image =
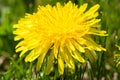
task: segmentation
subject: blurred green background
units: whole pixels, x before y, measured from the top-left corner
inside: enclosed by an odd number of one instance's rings
[[[24,59],[19,58],[19,53],[16,53],[15,50],[15,45],[19,42],[15,42],[13,38],[14,38],[14,36],[11,31],[15,30],[12,28],[14,24],[18,22],[19,19],[24,17],[25,15],[25,13],[31,13],[36,12],[37,8],[38,5],[42,5],[44,6],[48,4],[50,4],[54,6],[56,3],[57,2],[61,2],[59,3],[63,4],[69,1],[69,0],[0,0],[0,80],[42,80],[68,80],[94,80],[119,80],[120,78],[120,66],[117,67],[115,66],[118,61],[120,61],[120,57],[118,57],[114,58],[115,53],[116,54],[120,55],[120,52],[116,46],[116,45],[120,45],[120,0],[71,0],[74,3],[80,6],[80,5],[84,3],[88,3],[90,8],[92,6],[95,4],[100,4],[100,6],[101,6],[99,10],[100,14],[99,18],[101,18],[101,29],[107,31],[108,35],[107,37],[101,37],[103,38],[97,37],[95,37],[96,42],[103,45],[107,50],[106,52],[103,52],[97,55],[98,57],[97,61],[93,62],[95,63],[90,63],[91,67],[90,69],[83,66],[83,67],[78,68],[77,66],[76,71],[74,74],[68,74],[66,71],[65,74],[63,76],[59,76],[56,72],[55,74],[54,72],[49,75],[43,75],[42,72],[35,72],[35,70],[34,70],[36,62],[30,63],[26,63],[25,64]],[[41,69],[44,70],[44,67]]]

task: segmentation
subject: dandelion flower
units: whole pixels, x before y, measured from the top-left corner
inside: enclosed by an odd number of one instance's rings
[[[83,56],[82,56],[85,51],[85,49],[99,51],[106,50],[94,42],[90,36],[92,35],[105,36],[106,34],[106,32],[104,31],[98,30],[96,24],[100,22],[100,19],[95,18],[99,15],[97,11],[99,7],[99,5],[97,4],[92,7],[88,10],[86,11],[87,6],[88,4],[86,3],[82,5],[79,7],[71,2],[70,0],[68,3],[64,4],[64,6],[62,6],[59,2],[54,6],[49,5],[43,6],[39,6],[38,10],[37,12],[32,14],[28,14],[23,18],[19,20],[18,24],[15,24],[13,27],[17,29],[13,32],[16,36],[15,39],[15,41],[20,40],[20,41],[16,47],[16,52],[17,52],[21,51],[20,56],[20,57],[24,55],[27,51],[29,51],[28,55],[25,58],[25,62],[31,62],[35,60],[35,59],[39,59],[38,60],[36,68],[38,70],[40,70],[41,67],[44,60],[45,60],[46,56],[48,56],[46,69],[46,73],[49,74],[52,67],[55,61],[57,61],[58,66],[58,70],[60,74],[63,74],[64,72],[64,65],[66,64],[71,70],[75,70],[74,60],[76,60],[80,62],[80,63],[84,63],[85,61]]]
[[[117,68],[120,64],[120,60],[116,65]]]
[[[120,64],[120,54],[118,54],[120,53],[116,54],[115,53],[114,58],[117,64],[116,65],[117,68]],[[120,46],[119,45],[115,45],[118,49],[119,50],[120,50]]]
[[[114,54],[114,60],[116,64],[116,66],[117,68],[120,64],[120,54]]]
[[[118,49],[119,50],[120,50],[120,46],[119,45],[115,45]]]

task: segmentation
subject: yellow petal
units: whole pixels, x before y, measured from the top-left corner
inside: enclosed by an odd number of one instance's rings
[[[14,40],[17,41],[23,38],[20,36],[15,36]]]
[[[26,52],[29,50],[25,47],[23,46],[19,47],[16,49],[16,52],[23,51],[20,53],[20,57]]]
[[[37,58],[39,57],[40,53],[39,52],[41,51],[36,52],[35,50],[32,50],[27,56],[25,59],[25,62],[29,62],[27,61],[31,62]]]
[[[84,47],[83,47],[75,41],[76,40],[71,39],[71,43],[75,46],[75,48],[81,52],[85,52]]]
[[[45,57],[46,53],[43,53],[39,56],[36,68],[36,71],[39,71],[41,68],[43,61]]]
[[[20,53],[20,57],[22,57],[28,50],[29,49],[25,49]]]
[[[106,51],[106,49],[95,43],[89,36],[85,36],[84,39],[86,40],[86,44],[84,44],[88,47],[87,48],[91,50],[91,49],[99,51],[103,51],[101,50]]]
[[[44,41],[46,42],[43,42],[37,47],[30,52],[25,59],[26,63],[27,61],[31,62],[44,53],[45,55],[49,49],[51,45],[49,41]]]
[[[17,48],[24,45],[24,41],[20,41],[22,42],[19,42],[15,48]]]
[[[60,51],[59,54],[62,58],[62,59],[67,65],[67,66],[73,70],[75,69],[74,63],[72,58],[68,51],[64,46],[64,48],[60,47]]]
[[[45,73],[47,76],[50,72],[54,62],[54,55],[53,50],[51,53],[50,51],[50,56],[48,57],[47,64],[45,72]]]
[[[33,49],[39,45],[40,44],[41,44],[39,40],[33,39],[31,40],[29,40],[25,41],[27,45],[25,46],[29,49]]]
[[[88,34],[92,34],[102,36],[108,36],[108,34],[106,34],[106,31],[94,29],[92,28],[90,29]]]
[[[22,46],[20,48],[19,46],[16,50],[16,52],[18,52],[26,49],[26,47]]]
[[[64,64],[63,59],[62,61],[60,54],[58,57],[58,70],[60,75],[62,75],[64,72]]]
[[[120,64],[120,62],[118,62],[116,66],[117,68]]]
[[[87,11],[86,11],[85,15],[88,15],[89,16],[93,14],[97,11],[100,6],[101,5],[97,4],[92,7]]]
[[[81,5],[79,9],[80,13],[79,14],[83,13],[86,9],[88,5],[86,2],[84,5],[83,3],[82,7]]]
[[[57,40],[54,44],[54,49],[53,47],[54,53],[54,55],[57,60],[57,56],[59,48],[59,42]]]
[[[90,26],[91,26],[101,21],[101,19],[93,19],[89,21],[86,23]]]
[[[74,46],[73,45],[70,40],[66,40],[68,41],[68,45],[71,50],[74,51],[76,50]]]
[[[80,53],[78,53],[75,49],[71,50],[70,46],[68,46],[69,44],[70,43],[66,44],[66,46],[71,56],[80,62],[83,62],[84,64],[85,60],[81,57]]]
[[[96,51],[91,50],[87,50],[86,48],[85,53],[85,54],[92,63],[96,61],[97,60],[97,56],[95,52]]]
[[[115,45],[118,49],[119,50],[120,50],[120,46],[119,45]]]
[[[84,58],[80,55],[81,54],[76,51],[73,51],[72,56],[73,57],[80,62],[84,63],[85,62]]]

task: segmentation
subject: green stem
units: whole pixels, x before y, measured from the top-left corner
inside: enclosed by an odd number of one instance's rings
[[[101,72],[102,66],[104,61],[103,58],[104,60],[103,56],[104,58],[104,53],[99,53],[98,56],[99,57],[98,62],[98,69],[97,80],[100,80]]]

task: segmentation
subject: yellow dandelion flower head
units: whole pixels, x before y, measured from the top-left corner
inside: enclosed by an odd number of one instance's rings
[[[99,7],[99,5],[97,4],[92,7],[88,10],[86,11],[87,6],[88,4],[86,3],[82,5],[78,8],[79,7],[70,1],[67,3],[63,5],[65,6],[62,6],[59,2],[54,6],[49,5],[43,6],[39,6],[38,10],[37,12],[32,14],[28,14],[23,18],[19,20],[18,24],[15,24],[13,27],[17,29],[13,32],[16,36],[14,41],[21,40],[16,47],[16,52],[22,51],[21,52],[20,57],[26,53],[28,51],[30,51],[30,53],[26,56],[25,61],[27,62],[31,62],[35,60],[36,59],[38,59],[37,66],[37,70],[39,70],[47,54],[49,56],[47,62],[46,72],[49,73],[54,62],[57,60],[58,66],[58,70],[60,74],[63,74],[64,72],[64,64],[68,64],[66,65],[73,70],[75,69],[74,63],[73,59],[74,59],[82,63],[86,62],[85,61],[80,52],[84,53],[85,51],[85,49],[92,50],[98,50],[96,51],[106,50],[97,44],[91,39],[90,35],[94,35],[105,36],[106,31],[101,31],[96,28],[99,26],[95,26],[99,21],[100,23],[100,19],[97,19],[98,13],[97,11]]]
[[[120,54],[119,53],[117,54],[118,53],[114,54],[114,60],[116,64],[116,67],[119,67],[120,63]]]

